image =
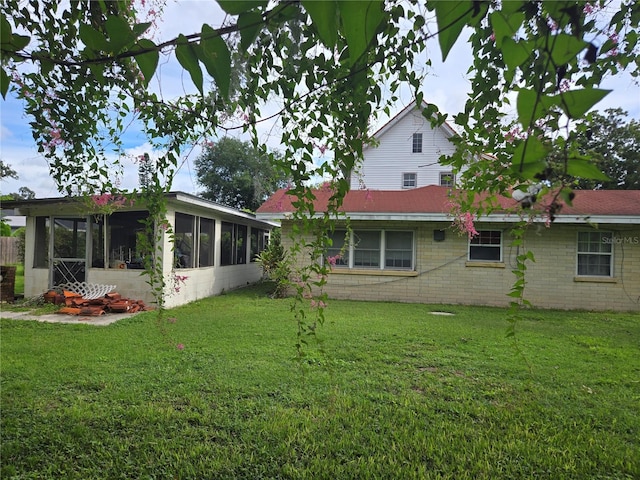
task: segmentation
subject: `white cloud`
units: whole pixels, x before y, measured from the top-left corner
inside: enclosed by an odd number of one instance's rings
[[[13,136],[10,130],[3,125],[0,125],[0,140],[5,141],[9,139]]]

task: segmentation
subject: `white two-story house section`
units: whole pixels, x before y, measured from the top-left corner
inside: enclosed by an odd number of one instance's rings
[[[390,190],[400,190],[433,185],[454,186],[455,176],[450,166],[443,165],[438,161],[442,155],[448,156],[454,154],[455,146],[448,140],[457,133],[446,123],[440,126],[432,127],[431,122],[422,115],[421,109],[412,104],[401,111],[374,134],[378,144],[365,147],[363,162],[352,172],[350,182],[352,189]]]

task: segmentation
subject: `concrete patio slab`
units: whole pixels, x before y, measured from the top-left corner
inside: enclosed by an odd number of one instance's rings
[[[110,313],[98,316],[79,316],[60,314],[55,314],[35,315],[34,313],[26,311],[19,312],[13,311],[4,311],[0,310],[0,318],[35,321],[53,323],[80,324],[84,324],[100,326],[104,326],[109,325],[123,319],[134,317],[138,313]]]

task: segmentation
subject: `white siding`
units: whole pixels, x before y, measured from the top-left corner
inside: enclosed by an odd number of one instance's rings
[[[403,173],[417,173],[417,187],[440,184],[440,173],[451,171],[450,167],[438,164],[441,155],[451,155],[455,149],[453,144],[449,141],[445,128],[438,127],[432,128],[430,122],[422,116],[418,110],[411,110],[400,118],[395,119],[383,130],[378,138],[379,145],[366,148],[364,154],[364,162],[353,173],[351,179],[351,189],[402,190]],[[413,133],[423,133],[422,153],[412,153]]]

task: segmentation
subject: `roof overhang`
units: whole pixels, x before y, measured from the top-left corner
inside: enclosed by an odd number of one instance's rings
[[[413,222],[449,222],[453,221],[453,216],[445,213],[383,213],[354,212],[343,214],[343,218],[348,218],[352,221]],[[553,223],[560,224],[617,224],[640,225],[640,217],[629,215],[557,215]],[[521,220],[521,217],[515,214],[493,214],[479,217],[475,222],[494,223],[508,223],[513,224]],[[289,211],[276,214],[257,214],[258,218],[269,219],[273,221],[286,221],[292,219],[292,215]],[[533,219],[533,223],[544,223],[548,220],[542,214]],[[320,218],[322,215],[315,215],[314,218]]]
[[[168,201],[193,207],[205,209],[209,211],[215,211],[218,215],[232,219],[242,218],[251,222],[264,224],[270,227],[277,227],[280,223],[274,222],[267,218],[260,218],[255,214],[238,210],[233,208],[222,205],[200,197],[182,192],[172,192],[167,195]]]
[[[86,215],[87,208],[80,197],[61,197],[57,198],[34,199],[3,202],[3,215],[10,211],[13,215],[28,216],[47,215],[74,216]],[[232,220],[244,220],[250,224],[259,225],[270,228],[277,227],[279,223],[274,222],[267,218],[259,218],[253,213],[245,212],[210,201],[197,196],[181,192],[164,193],[168,203],[174,206],[181,205],[186,206],[215,214],[220,217]],[[138,200],[134,205],[124,205],[120,211],[131,211],[146,210],[146,205]]]

